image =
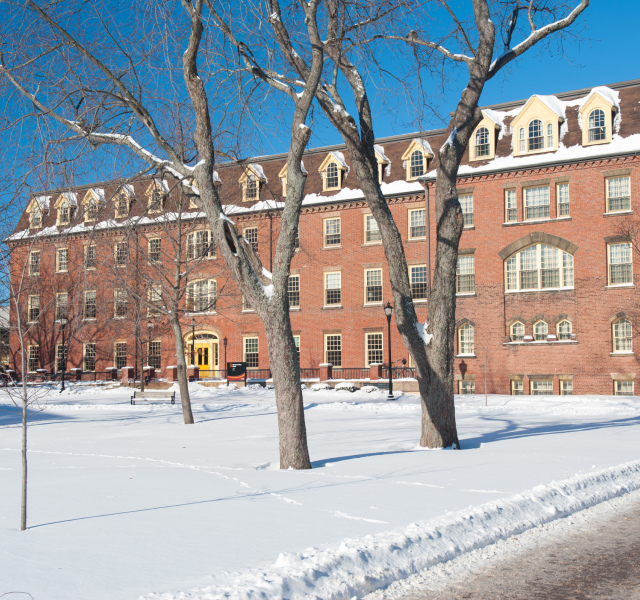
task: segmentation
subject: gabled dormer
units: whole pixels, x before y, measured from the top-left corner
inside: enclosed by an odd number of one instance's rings
[[[559,144],[560,127],[565,118],[563,104],[554,96],[543,96],[533,95],[518,113],[511,123],[513,142],[513,152],[515,156],[528,155],[558,150]]]
[[[474,131],[469,146],[469,160],[472,161],[493,159],[495,155],[496,138],[502,126],[502,122],[497,112],[487,109],[481,111],[484,116]]]
[[[32,198],[25,211],[29,214],[29,225],[30,229],[40,229],[43,225],[43,217],[45,213],[49,208],[51,197],[49,196],[40,196]]]
[[[95,222],[97,219],[105,197],[104,194],[104,190],[100,188],[92,188],[87,191],[82,202],[84,206],[84,218],[85,222]]]
[[[282,185],[282,196],[286,198],[287,188],[287,163],[285,163],[283,167],[280,171],[278,175]],[[303,161],[301,161],[301,170],[306,177],[307,173]]]
[[[68,225],[72,219],[75,208],[77,208],[77,194],[73,192],[63,192],[55,202],[54,207],[57,211],[57,225],[60,226]]]
[[[260,196],[260,189],[262,184],[267,183],[267,179],[262,168],[259,164],[252,163],[247,166],[239,179],[239,182],[242,188],[242,202],[251,202],[259,200]]]
[[[587,97],[581,107],[579,113],[579,119],[581,120],[582,138],[582,146],[610,143],[612,138],[614,120],[618,111],[617,100],[617,93],[606,87],[598,87],[593,89]]]
[[[415,138],[402,156],[403,164],[405,167],[407,180],[413,180],[425,174],[428,166],[428,161],[434,157],[434,154],[429,143],[425,139],[419,138]]]
[[[390,170],[391,162],[385,154],[384,151],[384,147],[376,144],[374,147],[375,154],[378,166],[378,171],[379,183],[382,183],[385,175],[390,177]]]
[[[328,153],[326,157],[321,164],[318,170],[321,174],[323,182],[323,191],[341,190],[345,177],[349,169],[346,163],[343,152],[333,151]]]
[[[125,184],[116,194],[114,200],[115,207],[114,210],[114,214],[115,218],[124,218],[128,216],[130,211],[132,202],[134,197],[134,187],[130,184]]]
[[[147,188],[145,192],[148,204],[148,213],[150,214],[163,212],[164,207],[164,202],[169,190],[169,186],[166,180],[153,179]]]

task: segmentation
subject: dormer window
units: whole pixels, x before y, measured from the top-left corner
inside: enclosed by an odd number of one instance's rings
[[[544,148],[544,139],[542,126],[542,122],[538,119],[534,119],[529,123],[528,130],[528,151],[538,150]]]
[[[428,160],[434,156],[433,152],[428,142],[423,139],[414,139],[409,147],[402,157],[406,171],[406,176],[407,180],[415,179],[425,174],[427,169]]]
[[[65,200],[60,206],[58,210],[58,225],[65,225],[69,224],[70,220],[70,208],[69,204]]]
[[[603,110],[599,109],[594,109],[589,115],[588,128],[589,142],[601,141],[606,139],[605,114]]]
[[[555,96],[539,96],[533,95],[518,113],[511,123],[514,138],[513,143],[514,156],[526,154],[557,150],[559,145],[560,125],[565,119],[564,106]]]
[[[116,196],[115,211],[115,217],[120,218],[128,216],[130,207],[129,204],[129,199],[126,193],[121,192]]]
[[[98,219],[102,201],[104,200],[104,190],[97,188],[93,189],[89,189],[85,195],[83,201],[85,208],[84,218],[85,222],[93,222]]]
[[[167,181],[154,180],[147,189],[145,193],[148,199],[148,213],[158,213],[163,211],[166,195],[169,190],[169,187]]]
[[[95,199],[91,198],[88,203],[85,214],[85,221],[94,221],[97,219],[99,211],[99,204]]]
[[[323,179],[323,191],[327,191],[338,190],[342,188],[344,177],[344,172],[347,171],[347,167],[344,156],[341,152],[334,151],[329,153],[318,169]]]
[[[54,208],[57,209],[57,225],[60,226],[67,225],[71,222],[73,208],[77,206],[77,195],[73,192],[63,192],[56,201]]]
[[[261,166],[257,164],[250,164],[240,178],[238,182],[242,185],[243,195],[242,201],[247,202],[253,202],[259,200],[260,196],[260,188],[262,183],[266,183],[267,181]]]
[[[35,202],[30,214],[30,228],[34,229],[42,227],[42,210],[39,204]]]
[[[489,130],[485,127],[481,127],[476,131],[475,138],[475,156],[478,158],[482,157],[486,157],[490,155]]]

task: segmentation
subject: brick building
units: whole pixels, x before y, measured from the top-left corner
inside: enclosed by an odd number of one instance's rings
[[[634,327],[637,299],[635,280],[639,262],[623,229],[634,216],[640,190],[640,80],[486,107],[460,170],[458,187],[465,223],[459,250],[455,373],[460,393],[485,392],[485,375],[489,394],[633,394],[638,367]],[[169,178],[106,183],[41,193],[31,199],[12,237],[14,279],[26,263],[24,317],[29,323],[29,370],[56,370],[63,362],[59,316],[68,317],[68,367],[91,372],[119,368],[142,361],[164,371],[175,362],[175,348],[165,318],[148,308],[132,310],[141,297],[165,304],[162,290],[148,276],[147,265],[175,262],[177,249],[160,225],[182,219],[185,264],[198,260],[185,287],[183,329],[188,350],[195,332],[196,359],[204,372],[224,368],[225,337],[227,360],[246,360],[251,368],[268,369],[266,341],[260,320],[242,298],[211,244],[203,214],[183,198],[178,186]],[[363,200],[343,145],[308,150],[303,160],[308,177],[299,230],[299,248],[293,261],[290,282],[291,319],[303,369],[328,361],[335,366],[366,369],[370,363],[388,362],[386,320],[381,306],[391,298],[387,267],[377,226]],[[380,139],[376,148],[383,191],[404,241],[418,316],[424,322],[430,277],[435,263],[435,209],[428,195],[433,192],[435,154],[450,133],[444,129]],[[265,267],[269,268],[278,235],[280,210],[286,190],[286,155],[273,155],[218,167],[219,189],[228,215],[258,251]],[[410,358],[396,331],[392,328],[393,359]],[[125,287],[119,282],[138,278],[137,287]]]

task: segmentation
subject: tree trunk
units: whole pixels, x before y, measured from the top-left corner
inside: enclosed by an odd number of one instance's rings
[[[141,338],[140,340],[140,374],[141,372],[140,379],[140,389],[143,393],[145,389],[144,372],[144,360],[143,343]],[[135,381],[134,386],[135,388]]]
[[[194,422],[191,406],[188,386],[187,373],[182,332],[177,313],[173,312],[170,315],[170,320],[175,340],[177,364],[177,374],[179,387],[184,420],[184,424],[193,424]]]
[[[299,360],[291,328],[288,311],[273,305],[269,318],[263,320],[268,344],[269,362],[276,392],[276,400],[278,417],[280,469],[310,469],[311,465],[307,442],[300,374]]]
[[[20,524],[20,530],[26,530],[27,526],[27,428],[28,422],[26,390],[23,390],[22,421],[22,447],[21,451],[22,457],[22,478],[21,501]],[[23,383],[25,380],[25,374],[23,370]],[[22,385],[26,387],[26,382]]]

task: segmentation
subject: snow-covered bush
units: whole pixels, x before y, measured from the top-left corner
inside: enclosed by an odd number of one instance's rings
[[[238,388],[237,384],[233,383],[229,383],[229,384],[224,383],[217,386],[220,388],[225,388],[229,390],[235,390]]]
[[[307,389],[307,386],[303,383],[301,383],[301,389],[303,390]]]
[[[376,392],[379,391],[379,388],[375,386],[370,385],[364,386],[359,390],[368,393]]]
[[[311,389],[313,390],[311,391],[322,391],[331,389],[330,385],[326,383],[317,383],[312,385]]]
[[[335,387],[336,390],[341,391],[355,392],[358,388],[357,387],[353,382],[349,382],[345,381],[338,384]]]
[[[245,387],[249,390],[253,390],[254,391],[259,390],[263,388],[264,387],[259,384],[250,384]]]
[[[267,384],[266,388],[267,390],[271,390],[274,389],[274,384]]]

